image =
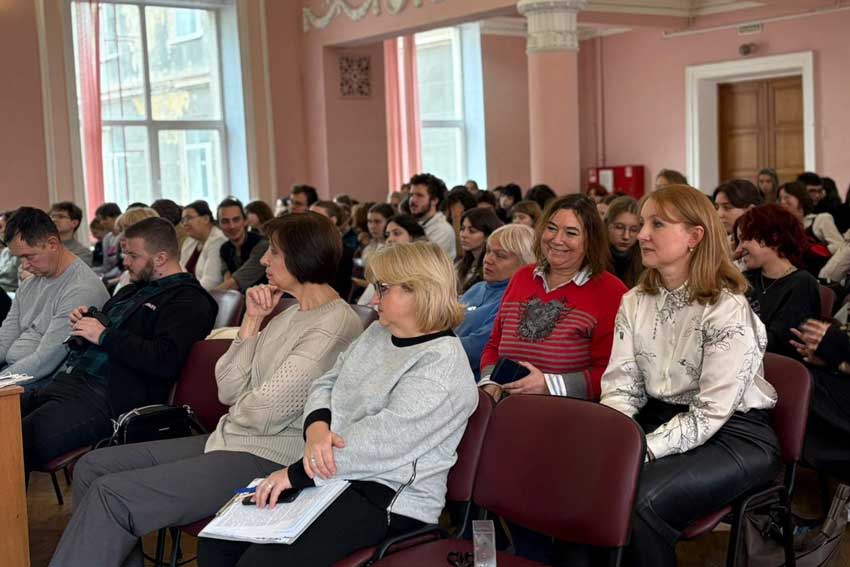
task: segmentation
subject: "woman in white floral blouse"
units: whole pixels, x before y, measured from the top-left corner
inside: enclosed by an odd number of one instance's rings
[[[728,257],[725,231],[709,199],[695,188],[680,185],[665,187],[646,196],[641,203],[642,228],[638,238],[645,270],[638,286],[624,296],[616,319],[612,355],[602,381],[602,403],[635,418],[647,433],[647,463],[643,471],[629,550],[631,565],[661,567],[676,565],[675,545],[683,529],[697,519],[729,503],[743,493],[773,480],[779,468],[778,445],[767,411],[775,405],[776,392],[764,378],[762,361],[766,345],[766,331],[744,296],[747,282]]]

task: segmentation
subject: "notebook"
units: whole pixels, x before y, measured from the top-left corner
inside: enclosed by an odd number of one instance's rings
[[[5,375],[0,375],[0,388],[8,386],[17,385],[22,385],[29,382],[33,381],[34,377],[29,375],[21,374],[7,374]]]
[[[288,544],[294,542],[315,520],[349,485],[349,481],[337,480],[320,486],[302,489],[298,496],[293,502],[277,504],[273,509],[242,505],[242,495],[235,496],[200,533],[200,537],[257,543],[267,543]],[[256,486],[263,479],[256,479],[248,486]]]

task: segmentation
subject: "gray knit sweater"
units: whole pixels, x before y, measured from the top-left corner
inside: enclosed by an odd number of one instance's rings
[[[303,455],[302,412],[310,384],[330,368],[338,356],[362,331],[362,323],[351,307],[340,298],[314,309],[302,312],[296,304],[275,317],[259,335],[242,340],[237,338],[215,366],[219,400],[230,407],[206,443],[206,451],[244,451],[286,466]]]
[[[334,450],[338,478],[349,480],[368,480],[383,484],[398,492],[389,512],[436,524],[444,504],[448,472],[456,460],[456,449],[465,430],[467,421],[477,407],[478,393],[469,362],[461,343],[452,333],[415,339],[397,339],[377,322],[371,325],[337,361],[332,369],[312,384],[305,409],[305,417],[330,413],[331,429],[344,439],[346,447]],[[313,480],[320,485],[323,481],[317,477]]]

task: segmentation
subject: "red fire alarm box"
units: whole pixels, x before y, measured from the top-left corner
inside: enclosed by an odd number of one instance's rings
[[[644,195],[644,166],[638,165],[628,165],[624,166],[602,167],[588,168],[588,184],[599,184],[605,187],[609,193],[621,192],[638,199]]]

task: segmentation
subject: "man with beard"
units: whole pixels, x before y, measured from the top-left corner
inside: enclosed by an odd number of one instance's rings
[[[231,197],[223,200],[218,207],[217,214],[219,227],[228,239],[221,247],[219,251],[222,264],[226,271],[223,282],[216,288],[222,290],[238,290],[244,293],[248,288],[259,284],[266,283],[265,268],[259,263],[268,248],[268,241],[258,232],[249,232],[244,207],[239,200]]]
[[[82,303],[99,307],[110,297],[97,276],[86,264],[63,245],[59,231],[49,216],[39,209],[23,207],[10,215],[2,236],[13,256],[18,259],[21,268],[33,275],[20,284],[7,316],[0,328],[0,374],[24,374],[32,376],[37,380],[51,376],[68,353],[63,343],[68,334],[67,318],[74,308]]]
[[[409,205],[411,213],[423,228],[429,241],[433,242],[446,252],[450,260],[454,261],[456,254],[456,236],[453,228],[447,221],[444,214],[438,210],[447,192],[445,182],[430,173],[414,175],[410,181]]]
[[[112,420],[132,408],[164,402],[193,344],[207,335],[213,326],[217,312],[216,303],[191,275],[183,271],[179,263],[179,251],[175,229],[169,221],[159,218],[148,218],[131,226],[124,233],[124,265],[130,274],[131,284],[123,288],[105,304],[98,320],[88,305],[79,306],[70,313],[71,352],[50,383],[43,388],[25,394],[21,401],[22,425],[25,467],[27,472],[70,450],[92,444],[112,434]]]

